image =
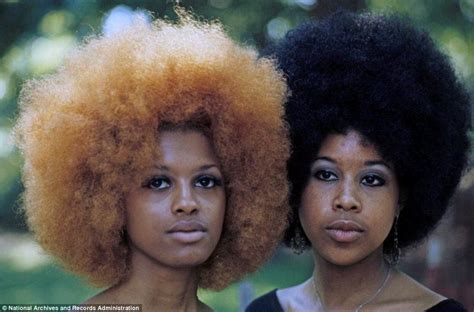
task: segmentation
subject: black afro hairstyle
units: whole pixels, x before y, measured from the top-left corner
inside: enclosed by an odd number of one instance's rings
[[[427,33],[419,30],[403,17],[339,12],[325,20],[308,22],[289,32],[283,40],[267,50],[264,54],[273,54],[287,78],[291,94],[286,107],[286,113],[290,128],[293,151],[288,167],[290,181],[292,185],[291,204],[293,209],[292,220],[284,241],[290,245],[296,227],[300,226],[297,214],[301,195],[309,176],[311,164],[326,136],[331,133],[345,133],[351,129],[358,131],[376,147],[383,157],[394,165],[402,193],[403,208],[398,219],[399,247],[405,248],[423,239],[435,226],[444,214],[466,164],[469,144],[467,133],[471,126],[469,96],[456,77],[447,57],[440,52]],[[385,242],[384,248],[386,255],[390,250],[386,245],[393,241],[391,232]]]

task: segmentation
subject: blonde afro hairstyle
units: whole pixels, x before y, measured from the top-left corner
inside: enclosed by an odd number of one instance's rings
[[[196,22],[189,14],[181,12],[179,22],[157,20],[150,24],[136,19],[132,26],[117,34],[90,39],[65,59],[64,65],[54,74],[25,84],[20,97],[20,114],[15,129],[18,145],[24,156],[23,180],[25,187],[23,198],[28,225],[44,249],[58,258],[67,269],[85,277],[95,286],[110,286],[123,280],[129,272],[129,248],[124,237],[125,223],[125,200],[128,190],[142,172],[160,157],[157,140],[160,125],[181,125],[204,117],[209,119],[211,138],[226,181],[227,205],[222,236],[213,254],[200,268],[200,288],[221,289],[255,269],[270,257],[282,237],[288,211],[287,198],[286,163],[289,153],[287,129],[282,117],[286,88],[283,78],[270,59],[258,59],[255,50],[237,45],[223,31],[219,23]]]

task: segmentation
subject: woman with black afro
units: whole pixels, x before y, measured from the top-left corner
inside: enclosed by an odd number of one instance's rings
[[[20,101],[20,115],[16,125],[18,143],[25,159],[23,179],[25,185],[24,206],[29,226],[44,249],[59,259],[66,268],[87,278],[92,284],[107,288],[85,303],[140,303],[144,311],[207,311],[211,309],[197,298],[197,287],[221,289],[255,269],[266,260],[282,238],[287,222],[280,216],[288,213],[286,167],[289,151],[287,132],[283,118],[286,86],[274,63],[268,59],[259,59],[255,50],[240,46],[231,40],[217,23],[198,22],[182,11],[178,23],[157,20],[151,24],[138,19],[127,29],[117,34],[90,39],[67,58],[64,65],[54,74],[26,83]]]
[[[286,107],[293,150],[288,166],[291,185],[290,203],[293,209],[291,224],[286,233],[285,243],[299,251],[312,245],[314,257],[314,273],[307,281],[293,287],[275,290],[253,302],[246,311],[465,311],[461,304],[429,290],[396,268],[401,251],[424,239],[441,219],[465,167],[468,147],[467,131],[470,127],[470,112],[468,96],[456,77],[446,57],[440,52],[427,34],[418,30],[402,18],[368,14],[339,13],[323,21],[307,23],[290,32],[272,51],[286,75],[291,95]]]

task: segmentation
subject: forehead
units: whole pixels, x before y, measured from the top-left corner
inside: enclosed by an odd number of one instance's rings
[[[383,159],[375,146],[366,139],[359,133],[356,131],[352,130],[344,134],[329,134],[321,145],[318,155],[318,157],[324,156],[350,158],[378,159]]]
[[[179,165],[183,165],[191,163],[215,163],[217,160],[212,143],[209,138],[199,131],[195,130],[166,130],[159,133],[158,140],[159,140],[158,144],[161,154],[161,165],[166,165],[170,164]]]

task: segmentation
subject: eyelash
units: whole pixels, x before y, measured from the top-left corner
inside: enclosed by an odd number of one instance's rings
[[[364,176],[361,180],[361,184],[371,187],[377,187],[385,185],[386,181],[381,177],[375,174],[369,174]],[[329,182],[338,180],[338,178],[336,174],[331,171],[327,170],[319,170],[314,173],[314,177],[320,181]],[[373,179],[375,180],[371,183],[367,183],[368,178]],[[322,176],[326,174],[330,174],[327,178]]]
[[[217,186],[222,186],[222,181],[218,178],[215,177],[211,175],[199,175],[194,181],[194,185],[201,188],[206,189],[211,189]],[[169,178],[163,176],[159,176],[157,177],[153,177],[142,186],[155,190],[162,190],[170,187],[171,186],[171,182]],[[206,186],[202,184],[204,180],[209,180],[208,184],[212,184]],[[160,183],[159,185],[152,185],[157,182],[161,182]],[[164,183],[168,184],[163,187],[162,184]]]
[[[365,185],[369,186],[370,187],[376,187],[385,185],[385,180],[381,177],[377,175],[371,174],[364,176],[364,177],[361,182]],[[374,185],[374,183],[370,184],[371,183],[364,182],[362,182],[368,178],[371,178],[375,180],[373,181],[376,181]]]
[[[198,186],[207,189],[213,188],[217,186],[222,186],[222,184],[221,180],[211,175],[203,175],[198,177],[195,180],[195,184],[199,183],[203,183],[201,182],[206,179],[212,182],[212,186]]]
[[[162,190],[169,187],[171,183],[170,179],[169,179],[166,177],[160,176],[156,176],[158,177],[153,177],[145,183],[144,184],[143,186],[150,189],[157,190]],[[168,184],[167,186],[163,187],[161,187],[162,183],[164,183]],[[158,182],[160,182],[160,185],[152,185]]]
[[[328,170],[319,170],[314,173],[314,177],[319,180],[328,182],[330,181],[334,181],[338,179],[336,175],[332,172]],[[324,177],[323,177],[323,174],[329,174],[336,178]]]

